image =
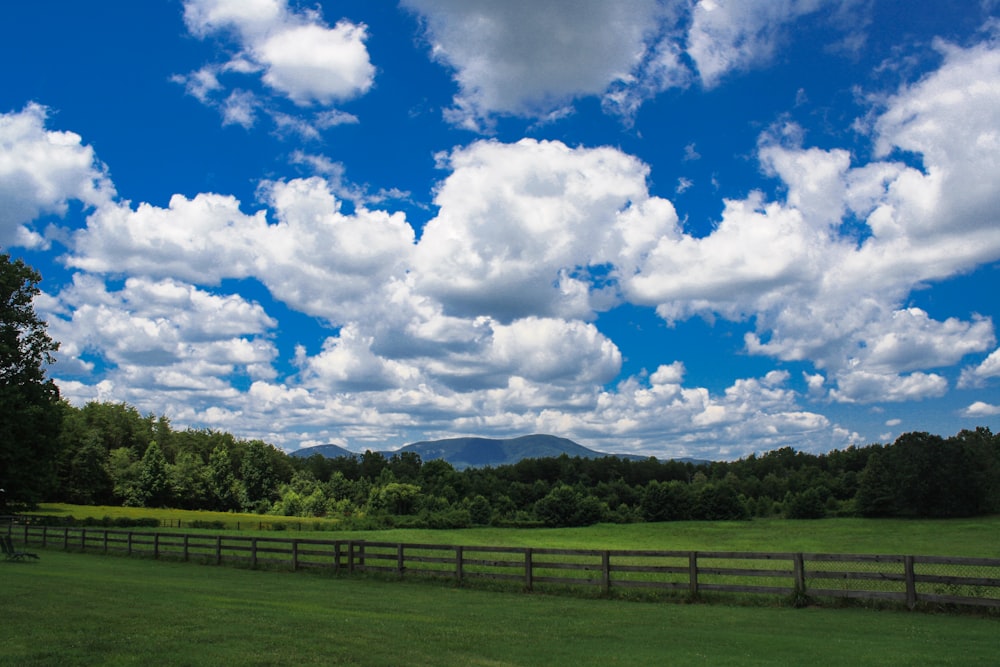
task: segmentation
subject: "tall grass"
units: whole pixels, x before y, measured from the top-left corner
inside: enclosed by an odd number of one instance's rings
[[[947,665],[990,664],[995,661],[999,624],[996,619],[885,611],[731,607],[723,605],[669,605],[514,594],[373,580],[209,567],[44,550],[38,563],[0,563],[2,635],[0,664],[25,666],[122,665],[576,665],[787,665],[811,662],[826,665]]]
[[[582,528],[543,529],[485,528],[437,531],[396,529],[376,532],[344,532],[343,539],[366,539],[393,542],[427,542],[453,544],[595,549],[628,549],[720,551],[770,551],[816,553],[859,553],[901,555],[940,555],[1000,558],[1000,516],[964,520],[913,520],[844,518],[817,520],[758,519],[751,521],[642,523],[638,524],[603,524]]]
[[[230,529],[235,529],[238,524],[241,530],[252,530],[264,523],[270,525],[280,522],[283,526],[300,527],[308,531],[315,528],[332,529],[336,527],[338,522],[334,519],[288,517],[245,513],[184,510],[165,508],[152,508],[109,506],[86,506],[58,503],[42,504],[38,510],[27,514],[32,515],[43,515],[82,520],[88,518],[100,519],[106,517],[113,519],[123,518],[132,519],[142,519],[149,518],[158,520],[165,526],[177,524],[181,527],[190,527],[193,523],[210,524],[221,524]]]
[[[375,531],[346,530],[331,519],[294,518],[249,514],[139,508],[99,507],[51,504],[41,506],[39,513],[77,518],[100,517],[157,518],[166,525],[179,524],[182,532],[197,521],[205,523],[220,522],[233,530],[239,523],[241,532],[250,533],[279,523],[284,530],[314,533],[318,530],[335,530],[338,538],[401,542],[503,546],[522,546],[559,548],[772,551],[824,553],[872,553],[898,555],[937,555],[999,558],[1000,542],[994,538],[1000,531],[1000,515],[967,519],[877,519],[843,518],[816,520],[757,519],[749,521],[641,523],[637,524],[603,524],[581,528],[479,528],[452,530],[394,529]]]

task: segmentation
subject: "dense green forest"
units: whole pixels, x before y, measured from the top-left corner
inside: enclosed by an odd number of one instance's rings
[[[370,451],[352,458],[293,457],[259,440],[243,440],[212,430],[173,430],[167,417],[144,416],[129,405],[91,402],[80,409],[62,402],[62,425],[58,438],[58,455],[48,500],[75,503],[245,511],[292,516],[325,516],[368,527],[399,525],[453,527],[490,524],[568,526],[607,522],[742,519],[761,517],[815,518],[844,515],[914,517],[972,516],[1000,511],[1000,438],[984,427],[946,438],[926,433],[906,433],[890,445],[872,445],[815,455],[784,448],[734,461],[697,464],[652,459],[632,461],[616,457],[525,459],[513,465],[457,470],[444,460],[423,461],[411,451],[390,455]]]

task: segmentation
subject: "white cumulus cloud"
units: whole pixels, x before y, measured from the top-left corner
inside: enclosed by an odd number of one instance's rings
[[[708,87],[714,87],[727,74],[765,64],[772,58],[790,29],[790,25],[800,18],[827,8],[836,9],[840,12],[850,12],[853,6],[861,4],[856,0],[845,2],[841,0],[698,0],[692,12],[692,22],[687,38],[687,53],[694,61],[702,81]]]
[[[42,247],[48,244],[42,233],[30,224],[44,214],[64,215],[71,199],[89,206],[101,206],[114,197],[114,189],[103,166],[97,160],[91,147],[83,144],[82,138],[73,132],[46,130],[47,109],[37,104],[28,104],[22,111],[0,114],[0,246]]]
[[[975,387],[980,386],[986,381],[990,379],[1000,377],[1000,349],[997,349],[987,356],[980,364],[963,369],[959,382],[959,387]]]
[[[645,179],[649,168],[634,158],[612,148],[573,149],[560,142],[542,142],[526,139],[512,145],[486,140],[452,152],[444,163],[452,171],[439,187],[435,199],[439,214],[425,226],[414,255],[417,289],[441,301],[449,312],[467,315],[489,315],[505,321],[534,314],[586,318],[598,305],[589,274],[604,265],[633,264],[677,218],[670,202],[650,199]]]
[[[451,68],[459,88],[451,118],[471,128],[477,128],[493,113],[541,117],[579,97],[609,93],[616,84],[632,84],[651,58],[664,21],[674,16],[673,4],[647,0],[555,0],[550,2],[473,0],[404,0],[403,5],[419,13],[424,20],[432,57]],[[669,61],[669,48],[655,55],[662,61]],[[673,61],[671,71],[680,65]]]
[[[129,203],[103,207],[88,218],[87,227],[77,232],[69,265],[92,272],[111,274],[125,273],[160,278],[174,278],[202,285],[215,285],[227,278],[258,278],[280,299],[300,311],[344,323],[359,309],[372,302],[389,277],[402,271],[412,247],[414,233],[402,214],[357,208],[352,215],[344,215],[326,180],[317,177],[265,183],[263,190],[277,217],[276,223],[268,223],[265,210],[245,215],[235,197],[202,193],[191,199],[175,194],[166,209],[143,203],[133,208]]]
[[[1000,406],[980,401],[976,401],[968,406],[962,413],[966,416],[976,418],[988,417],[1000,415]]]
[[[755,318],[756,332],[746,334],[747,351],[788,360],[808,360],[827,373],[833,398],[845,401],[905,400],[944,394],[948,381],[930,370],[959,364],[966,355],[984,352],[996,344],[992,321],[970,312],[970,319],[933,320],[925,311],[903,305],[910,292],[929,281],[944,279],[1000,258],[1000,197],[994,185],[1000,177],[1000,166],[992,149],[1000,122],[1000,52],[990,43],[964,49],[942,44],[943,66],[888,98],[870,123],[880,160],[856,165],[847,150],[804,148],[795,129],[763,134],[757,152],[763,171],[782,180],[784,197],[770,202],[760,191],[726,203],[721,220],[712,232],[699,238],[678,229],[663,235],[623,283],[624,294],[635,303],[655,305],[663,318],[674,322],[695,315]],[[892,159],[896,150],[920,156],[921,169]],[[844,223],[851,219],[865,222],[862,233]],[[823,384],[818,381],[809,383],[815,393]]]
[[[690,61],[706,86],[715,86],[726,74],[768,64],[797,19],[826,10],[826,22],[843,33],[868,24],[863,1],[855,0],[846,3],[829,0],[674,0],[551,0],[545,3],[528,0],[403,0],[403,5],[417,13],[423,22],[432,58],[451,69],[458,88],[448,119],[473,131],[488,129],[496,115],[548,118],[581,97],[600,97],[606,109],[631,117],[644,101],[669,88],[689,86],[694,77]]]
[[[270,379],[276,375],[272,365],[278,353],[268,334],[278,323],[266,314],[260,305],[233,294],[216,295],[177,281],[128,278],[120,290],[109,290],[102,279],[77,273],[72,284],[44,302],[51,334],[62,343],[53,372],[61,375],[86,377],[99,363],[103,383],[92,387],[72,381],[64,392],[72,401],[103,400],[100,386],[117,388],[114,400],[124,400],[162,415],[164,408],[156,408],[153,403],[167,396],[178,411],[189,411],[192,405],[224,405],[239,397],[231,383],[234,378]]]
[[[243,88],[231,88],[228,81],[239,81],[239,76],[258,76],[266,87],[300,107],[316,105],[328,106],[353,99],[368,92],[374,81],[375,69],[365,44],[368,38],[367,26],[344,19],[329,28],[317,10],[297,11],[289,7],[286,0],[185,0],[184,21],[191,34],[202,39],[216,36],[234,40],[236,49],[227,62],[209,64],[187,75],[173,77],[175,81],[184,84],[188,93],[207,104],[218,107],[223,114],[225,123],[251,127],[261,109],[273,116],[281,114],[257,95]],[[323,116],[316,116],[315,127],[323,127]]]

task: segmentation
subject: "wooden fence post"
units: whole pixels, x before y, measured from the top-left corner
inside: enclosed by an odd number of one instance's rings
[[[689,593],[692,598],[696,598],[698,595],[698,579],[697,556],[697,552],[692,550],[689,554]]]
[[[604,594],[608,594],[610,591],[611,582],[610,581],[610,551],[605,550],[602,554],[602,589]]]
[[[221,566],[222,560],[222,539],[221,535],[216,535],[216,564]]]
[[[915,583],[914,560],[914,556],[904,556],[904,569],[906,592],[906,601],[908,608],[912,610],[916,606],[917,598]]]
[[[455,549],[456,573],[456,579],[460,582],[462,582],[464,577],[464,562],[463,546],[456,546]]]
[[[130,556],[132,555],[133,545],[133,534],[130,530],[127,534],[128,535],[127,540],[127,555]]]
[[[154,532],[153,549],[153,556],[155,560],[159,558],[159,532],[155,533]]]
[[[334,543],[334,572],[338,574],[340,570],[341,550],[341,544],[342,544],[340,540],[336,540]]]
[[[42,548],[46,547],[47,543],[47,526],[43,525],[42,530]],[[27,534],[28,536],[27,524],[25,524],[25,543],[27,543]]]
[[[109,539],[109,531],[105,528],[103,536],[103,551],[106,555],[108,551]]]
[[[292,567],[293,571],[298,571],[298,561],[299,557],[298,550],[298,539],[293,539],[291,543],[292,549]]]
[[[189,561],[189,535],[185,534],[183,537],[183,559],[185,562]]]
[[[81,528],[81,535],[80,539],[81,543],[81,551],[86,552],[86,528]]]
[[[794,583],[794,588],[797,595],[805,595],[806,590],[804,566],[804,558],[802,553],[795,553],[793,557]]]
[[[533,550],[527,547],[524,551],[525,586],[525,589],[530,592],[533,588]]]
[[[69,536],[69,528],[65,526],[64,530],[63,541],[64,542],[63,547],[64,550],[68,550]]]
[[[398,576],[402,577],[404,570],[404,546],[401,542],[397,546],[397,572]]]
[[[257,538],[251,538],[251,568],[255,569],[258,563],[257,550]]]
[[[352,540],[348,542],[348,573],[353,575],[354,571],[354,562],[355,542]]]

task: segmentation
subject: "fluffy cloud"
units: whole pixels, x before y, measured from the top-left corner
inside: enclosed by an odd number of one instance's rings
[[[188,75],[174,78],[184,84],[189,93],[204,103],[219,107],[227,124],[253,125],[258,111],[263,109],[273,116],[281,116],[252,92],[238,89],[228,92],[221,79],[237,75],[258,75],[266,86],[301,107],[317,104],[326,106],[355,98],[366,93],[372,87],[375,71],[365,45],[368,36],[366,26],[342,20],[331,28],[324,23],[317,11],[295,12],[288,7],[286,0],[255,0],[251,2],[232,0],[186,0],[184,8],[185,23],[192,35],[203,39],[215,35],[228,35],[234,38],[239,48],[226,63],[208,65]],[[322,126],[323,118],[317,117],[317,125]]]
[[[998,169],[996,155],[1000,145],[1000,83],[1000,50],[995,43],[981,44],[966,50],[943,43],[938,45],[946,60],[941,68],[889,99],[885,112],[878,117],[874,125],[877,151],[886,157],[900,151],[921,155],[923,171],[907,170],[892,183],[885,201],[872,215],[881,215],[879,221],[888,232],[903,233],[918,251],[959,234],[965,240],[977,240],[964,248],[948,247],[958,253],[950,262],[941,257],[928,269],[950,271],[994,258],[1000,246],[1000,231],[996,225],[998,193],[994,185]]]
[[[96,273],[122,273],[160,278],[171,277],[203,284],[216,284],[225,277],[243,278],[250,275],[255,255],[254,239],[262,237],[267,224],[264,212],[249,216],[242,213],[235,197],[212,194],[200,194],[191,199],[175,194],[165,209],[142,202],[133,209],[128,202],[103,207],[88,218],[86,227],[75,233],[72,256],[67,260],[70,266]]]
[[[447,118],[470,129],[483,130],[497,114],[547,118],[582,96],[600,96],[606,108],[630,117],[645,100],[670,87],[687,87],[695,76],[686,62],[693,62],[705,86],[712,87],[728,73],[767,64],[780,44],[788,26],[801,17],[829,9],[832,24],[848,31],[866,23],[859,0],[844,3],[831,0],[636,0],[609,2],[602,0],[563,0],[543,3],[521,0],[498,3],[487,0],[403,0],[403,5],[415,11],[423,19],[432,57],[452,70],[459,90]]]
[[[994,405],[981,401],[976,401],[968,406],[963,412],[964,416],[975,418],[991,417],[993,416],[1000,415],[1000,406]]]
[[[260,247],[257,274],[276,296],[298,310],[337,322],[345,322],[362,316],[383,300],[381,290],[389,285],[392,277],[402,275],[413,246],[414,232],[402,213],[391,213],[359,207],[350,215],[339,213],[339,204],[324,179],[312,178],[267,184],[266,190],[279,222],[267,228]]]
[[[590,273],[604,265],[633,264],[677,219],[670,202],[650,199],[645,181],[648,168],[636,159],[612,148],[572,149],[559,142],[540,142],[526,139],[514,144],[477,142],[448,156],[444,164],[452,171],[440,186],[435,199],[439,214],[425,226],[414,256],[417,289],[441,301],[449,312],[464,315],[486,315],[508,320],[533,314],[587,318],[598,305],[590,288],[594,281]]]
[[[867,344],[864,350],[865,366],[869,368],[901,371],[956,365],[967,354],[985,351],[995,343],[992,321],[978,317],[972,322],[963,322],[955,318],[950,318],[942,322],[932,320],[925,311],[917,308],[910,308],[893,312],[891,326],[878,327],[876,332],[866,337]]]
[[[189,411],[195,406],[224,405],[240,395],[232,385],[234,378],[272,379],[277,351],[267,333],[278,324],[260,306],[235,295],[215,295],[176,281],[129,278],[119,291],[110,291],[101,279],[77,273],[73,283],[57,295],[42,301],[41,308],[46,312],[51,334],[62,343],[53,371],[61,377],[90,376],[96,371],[103,381],[92,388],[78,381],[65,384],[64,393],[73,401],[102,400],[117,386],[116,400],[128,400],[146,409],[163,413],[150,402],[166,398],[180,410]]]
[[[944,395],[948,387],[948,381],[939,374],[918,372],[905,375],[872,372],[861,370],[851,370],[840,374],[837,378],[838,387],[830,390],[830,397],[836,401],[848,403],[902,402],[920,400]]]
[[[714,87],[727,73],[748,69],[765,63],[771,59],[779,45],[787,25],[802,17],[828,7],[838,7],[841,12],[846,12],[859,3],[855,0],[845,3],[840,0],[699,0],[692,11],[692,24],[687,37],[687,53],[695,63],[702,81],[708,87]]]
[[[378,356],[371,351],[372,338],[364,336],[355,325],[342,328],[338,336],[329,338],[324,342],[322,352],[310,358],[301,347],[297,350],[297,362],[301,369],[303,385],[333,392],[354,391],[369,391],[393,389],[410,384],[419,374],[419,370],[411,365]]]
[[[623,0],[615,3],[602,0],[563,0],[541,3],[530,0],[495,2],[488,0],[404,0],[403,4],[419,13],[424,20],[433,58],[452,68],[459,88],[451,118],[476,129],[484,118],[495,113],[541,117],[578,97],[605,94],[616,84],[632,84],[662,28],[659,24],[672,14],[657,0]],[[667,60],[668,49],[658,54],[660,61]]]
[[[634,274],[625,281],[625,292],[632,302],[658,306],[658,312],[667,320],[684,319],[707,307],[735,318],[759,309],[759,300],[774,300],[783,286],[800,283],[816,271],[825,239],[822,234],[811,230],[800,212],[773,203],[765,204],[758,193],[747,200],[726,202],[722,221],[712,234],[700,238],[679,232],[661,237]]]
[[[408,350],[395,347],[396,359],[382,355],[379,348],[373,347],[374,336],[364,332],[373,330],[370,324],[357,323],[343,328],[337,336],[328,338],[318,354],[310,357],[301,347],[296,354],[303,385],[322,392],[395,391],[400,396],[420,396],[420,402],[410,404],[411,410],[426,400],[438,405],[445,396],[458,408],[478,392],[506,403],[512,386],[529,387],[541,405],[561,402],[566,390],[577,391],[582,387],[613,380],[620,370],[621,356],[616,346],[589,324],[548,319],[529,318],[506,325],[482,319],[475,326],[475,336],[457,347],[441,340],[432,348],[412,347]],[[392,336],[384,327],[377,327],[379,337]],[[382,396],[378,402],[392,402],[393,398]]]
[[[506,375],[518,376],[539,383],[605,384],[617,377],[621,364],[621,355],[617,347],[591,324],[530,317],[505,325],[496,325],[487,358]]]
[[[367,37],[365,26],[342,21],[330,29],[313,24],[291,27],[274,34],[255,47],[254,53],[267,68],[263,76],[264,83],[285,94],[297,104],[304,105],[315,101],[325,104],[354,97],[367,92],[372,84],[374,73],[364,42]]]
[[[184,20],[188,28],[195,36],[203,38],[214,32],[232,28],[237,30],[246,38],[252,38],[267,34],[275,25],[280,25],[287,17],[287,5],[285,0],[188,0],[184,6]]]
[[[959,387],[976,387],[980,386],[987,380],[993,378],[1000,377],[1000,348],[992,352],[986,359],[977,366],[963,369],[959,382]]]
[[[103,205],[114,196],[114,189],[107,177],[103,166],[97,161],[92,148],[83,144],[80,136],[71,132],[50,131],[45,128],[47,110],[38,104],[30,104],[21,111],[0,115],[0,234],[0,246],[16,245],[24,247],[39,247],[47,244],[41,233],[30,224],[44,214],[64,215],[71,199],[89,206]]]
[[[165,209],[142,203],[133,209],[128,203],[104,207],[89,217],[87,227],[76,234],[73,253],[68,265],[96,273],[120,273],[184,280],[203,285],[215,285],[227,278],[256,278],[265,284],[276,297],[302,312],[344,323],[373,300],[390,275],[400,272],[413,245],[413,231],[402,215],[359,208],[350,216],[339,213],[339,204],[322,178],[265,183],[263,190],[277,217],[276,224],[269,224],[264,210],[248,216],[240,210],[240,202],[231,196],[200,194],[191,199],[176,194]]]
[[[613,437],[641,452],[641,443],[658,442],[669,444],[677,456],[700,456],[712,451],[722,451],[726,457],[734,458],[748,454],[760,447],[769,448],[790,445],[805,450],[825,451],[834,446],[843,446],[857,437],[835,429],[824,416],[801,409],[796,393],[785,386],[789,376],[783,372],[772,372],[762,378],[738,379],[719,396],[703,388],[682,386],[683,365],[660,366],[646,383],[635,377],[624,381],[612,391],[602,392],[594,410],[574,417],[574,433],[584,433],[588,437]]]
[[[911,290],[927,281],[943,279],[1000,257],[1000,230],[996,216],[1000,201],[994,184],[1000,176],[993,148],[1000,119],[1000,75],[1000,51],[987,44],[964,50],[941,45],[946,60],[940,69],[885,100],[885,107],[871,124],[878,155],[889,159],[897,150],[920,156],[921,169],[890,159],[854,166],[848,152],[796,146],[796,131],[764,134],[758,153],[764,171],[782,180],[784,199],[769,202],[763,193],[750,193],[745,199],[727,201],[720,223],[708,236],[696,237],[679,231],[662,236],[622,286],[627,298],[637,303],[655,305],[666,320],[680,320],[695,314],[755,319],[757,332],[746,335],[747,351],[788,360],[807,360],[830,373],[837,386],[830,395],[844,401],[906,400],[943,394],[948,384],[943,376],[919,371],[959,364],[965,355],[985,351],[995,343],[992,321],[973,315],[972,321],[935,321],[919,309],[899,307]],[[866,224],[861,234],[845,222],[859,219]]]

